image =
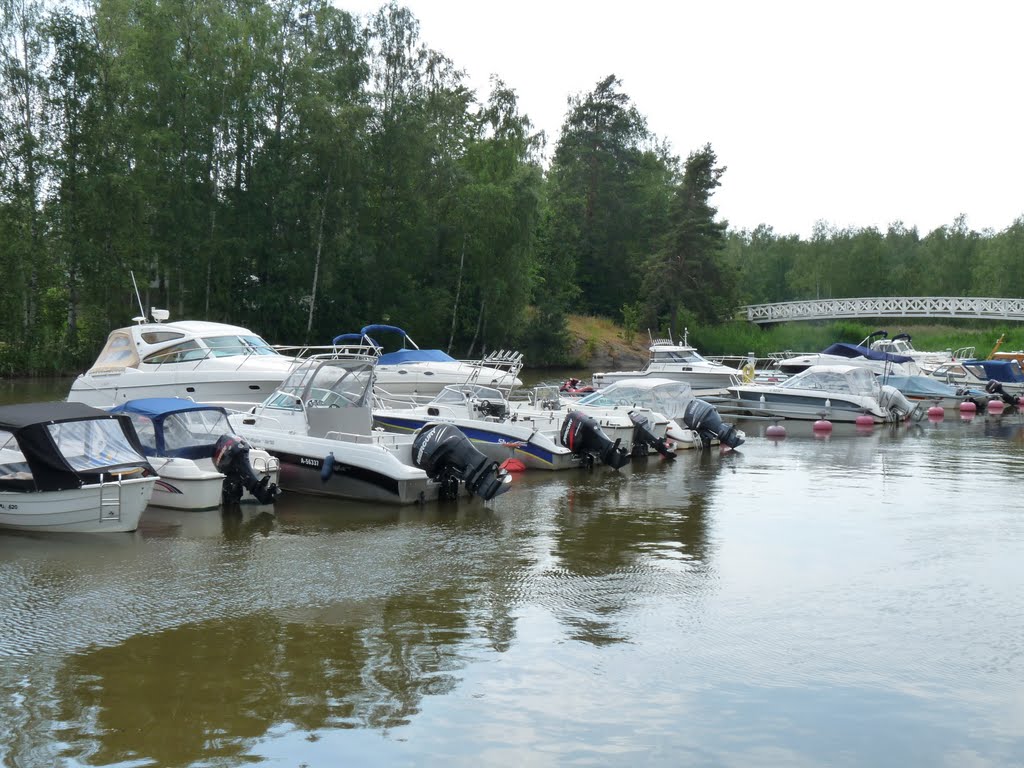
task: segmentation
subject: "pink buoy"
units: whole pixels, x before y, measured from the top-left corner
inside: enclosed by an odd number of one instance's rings
[[[874,419],[870,415],[866,414],[861,414],[856,417],[855,422],[857,426],[862,428],[866,427],[868,428],[873,427],[874,423]]]
[[[1005,405],[1002,400],[990,400],[987,405],[987,410],[991,413],[997,414],[1001,413],[1004,409]]]
[[[977,408],[975,403],[970,401],[965,401],[960,404],[959,408],[961,413],[972,413],[976,412]]]
[[[936,417],[940,419],[944,417],[944,409],[942,406],[934,405],[928,408],[927,414],[929,418]]]
[[[774,424],[767,427],[765,431],[766,437],[775,439],[784,438],[786,435],[786,430],[782,425]]]
[[[1024,407],[1024,396],[1020,396],[1017,400],[1017,406],[1020,407]]]
[[[813,427],[814,432],[828,433],[832,431],[832,423],[825,419],[821,419],[814,422]]]

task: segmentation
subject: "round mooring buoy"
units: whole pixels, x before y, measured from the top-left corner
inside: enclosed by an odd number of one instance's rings
[[[767,427],[765,431],[766,437],[776,439],[784,438],[786,435],[786,430],[782,425],[774,424]]]
[[[971,401],[965,401],[960,404],[959,408],[961,413],[972,413],[976,412],[977,408],[976,404]]]
[[[987,405],[987,409],[989,413],[998,414],[1002,413],[1005,407],[1005,405],[1002,400],[990,400]]]
[[[813,423],[813,431],[817,433],[827,433],[831,432],[833,426],[831,422],[825,419],[819,419]]]
[[[933,405],[928,409],[927,414],[929,420],[939,421],[943,419],[945,411],[942,407],[937,405]]]
[[[869,428],[873,427],[874,423],[873,419],[870,415],[866,414],[861,414],[856,417],[855,422],[857,427],[864,428]]]

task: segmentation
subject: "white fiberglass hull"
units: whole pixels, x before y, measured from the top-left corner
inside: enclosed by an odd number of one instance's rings
[[[434,500],[438,497],[439,485],[428,478],[425,472],[412,465],[411,440],[397,435],[373,437],[361,442],[314,437],[262,428],[252,423],[253,415],[234,415],[229,419],[239,435],[256,447],[268,452],[280,461],[280,486],[286,491],[389,504],[409,504]]]
[[[150,462],[159,475],[150,503],[154,506],[183,510],[206,510],[221,506],[224,475],[214,469],[212,459],[195,460],[179,458],[151,457]],[[268,484],[277,484],[279,479],[278,461],[264,451],[253,449],[249,453],[249,461],[257,477],[269,476]],[[245,490],[239,503],[258,503],[249,491]]]
[[[237,374],[223,371],[187,371],[171,372],[128,369],[120,373],[82,374],[74,381],[68,396],[68,401],[84,403],[95,407],[108,408],[135,399],[159,397],[175,397],[227,407],[258,405],[279,386],[288,371]]]
[[[763,414],[783,418],[810,420],[826,419],[830,421],[855,423],[859,416],[868,415],[876,423],[895,420],[884,411],[874,397],[859,395],[830,393],[813,390],[786,389],[760,385],[742,385],[728,388],[729,394],[737,399],[739,407],[745,408],[753,415]]]
[[[56,491],[34,492],[0,492],[0,527],[33,531],[86,533],[125,532],[137,530],[142,513],[151,499],[157,477],[144,477],[87,485],[80,488]]]
[[[374,424],[394,433],[412,434],[428,423],[448,423],[458,427],[479,451],[490,459],[499,463],[512,458],[517,459],[528,469],[562,470],[583,466],[583,459],[557,442],[557,427],[547,432],[540,432],[527,420],[513,422],[431,415],[417,409],[391,409],[374,411]]]

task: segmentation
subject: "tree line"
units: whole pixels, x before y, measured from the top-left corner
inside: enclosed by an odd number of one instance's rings
[[[681,159],[653,132],[614,74],[598,80],[591,92],[569,96],[561,132],[553,146],[519,109],[516,92],[496,77],[480,97],[454,62],[422,40],[416,17],[395,2],[359,18],[325,0],[0,0],[0,302],[0,373],[72,371],[90,363],[111,328],[127,325],[140,310],[131,275],[135,276],[144,306],[167,307],[175,319],[207,319],[246,325],[275,343],[320,343],[374,321],[401,325],[422,343],[471,357],[499,347],[522,349],[532,366],[565,362],[569,347],[564,318],[573,311],[608,316],[635,328],[722,323],[743,303],[827,296],[909,294],[1022,295],[1017,263],[1024,221],[998,233],[971,233],[962,219],[923,237],[896,224],[887,231],[817,229],[810,241],[775,234],[767,225],[750,232],[729,230],[711,201],[727,172],[709,143]]]

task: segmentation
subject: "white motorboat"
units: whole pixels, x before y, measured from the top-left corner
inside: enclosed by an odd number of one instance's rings
[[[508,489],[509,474],[474,448],[468,439],[452,425],[432,424],[411,435],[390,434],[373,428],[372,417],[375,353],[358,354],[350,349],[344,356],[324,355],[308,357],[267,400],[246,413],[230,415],[232,430],[254,446],[269,452],[281,461],[280,482],[284,490],[384,503],[403,504],[455,497],[460,483],[469,491],[487,501]]]
[[[648,363],[640,370],[593,373],[592,380],[594,387],[599,389],[616,381],[646,377],[668,379],[687,383],[696,393],[722,393],[730,386],[739,382],[743,374],[739,370],[705,358],[692,346],[688,344],[688,331],[684,330],[683,339],[674,341],[670,334],[668,338],[660,339],[651,338]]]
[[[640,405],[623,401],[610,406],[584,405],[581,398],[563,396],[559,386],[546,384],[534,387],[527,391],[525,400],[509,400],[511,417],[520,420],[528,420],[539,429],[564,428],[568,415],[578,413],[590,419],[610,441],[616,444],[629,455],[640,456],[656,451],[666,454],[675,448],[667,434],[672,421],[662,414]],[[564,445],[568,441],[560,438]]]
[[[915,412],[917,406],[911,403],[896,388],[881,384],[872,371],[862,365],[814,365],[776,385],[754,384],[735,385],[729,388],[729,394],[737,400],[736,406],[754,415],[765,415],[796,419],[823,419],[836,422],[856,422],[859,417],[867,415],[875,423],[902,421]]]
[[[734,449],[744,442],[745,434],[731,425],[723,423],[715,407],[697,398],[689,385],[683,382],[660,378],[642,378],[621,380],[580,398],[575,405],[582,410],[597,409],[613,409],[623,407],[643,407],[667,419],[666,438],[674,442],[681,448],[701,448],[715,443]]]
[[[2,406],[0,410],[0,527],[47,532],[124,532],[136,530],[142,513],[151,497],[158,476],[143,454],[130,420],[126,417],[104,412],[79,403],[56,402]]]
[[[145,398],[126,402],[114,408],[111,412],[125,414],[131,418],[145,454],[159,476],[150,505],[187,510],[203,510],[234,503],[272,505],[278,493],[279,460],[262,449],[252,448],[232,433],[226,409],[179,398]]]
[[[809,353],[779,357],[775,367],[782,374],[791,375],[801,372],[813,366],[826,365],[854,365],[864,367],[877,375],[894,375],[903,376],[920,374],[922,370],[911,356],[873,349],[874,339],[883,334],[887,335],[885,331],[877,331],[856,344],[837,342],[818,353]]]
[[[344,353],[351,348],[359,350],[369,349],[376,357],[375,386],[377,397],[389,407],[405,407],[423,404],[439,394],[445,386],[472,382],[509,391],[522,383],[518,377],[523,361],[521,353],[502,350],[491,353],[480,360],[472,361],[458,360],[439,349],[420,349],[402,328],[390,325],[374,324],[365,326],[356,334],[342,334],[334,338],[332,342],[336,352]],[[386,353],[377,339],[386,335],[398,336],[401,348]]]
[[[975,357],[975,347],[963,347],[956,350],[948,349],[941,351],[923,351],[915,349],[912,342],[912,337],[906,333],[899,333],[890,338],[884,330],[871,335],[881,337],[870,342],[870,347],[873,351],[895,355],[909,357],[913,360],[921,371],[926,374],[933,370],[940,365],[956,360],[971,359]]]
[[[112,331],[92,367],[74,380],[67,400],[105,408],[131,400],[152,397],[178,397],[235,408],[259,403],[271,394],[296,365],[296,358],[281,353],[252,331],[238,326],[202,321],[161,322],[168,316],[166,311],[153,309],[154,322],[146,322],[144,317],[136,318],[137,324]]]
[[[478,384],[447,385],[428,405],[409,408],[373,408],[374,424],[392,432],[405,433],[414,432],[431,423],[440,422],[456,425],[483,454],[499,462],[515,458],[527,469],[561,470],[583,466],[591,466],[597,460],[619,469],[628,461],[628,452],[618,449],[593,420],[577,419],[574,423],[568,412],[513,410],[500,390]],[[572,433],[575,440],[587,430],[595,433],[569,447],[563,436]],[[633,425],[631,444],[637,442],[637,426]]]

